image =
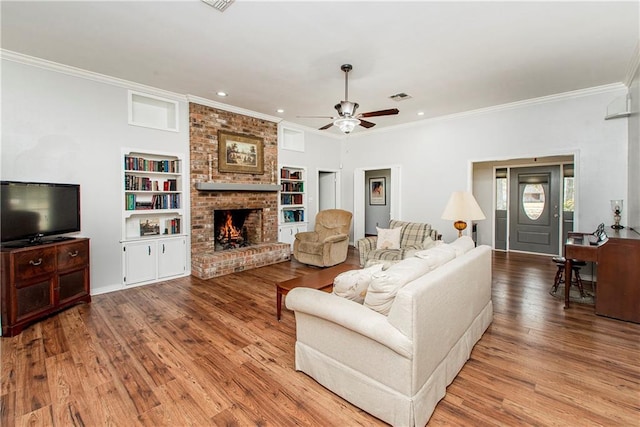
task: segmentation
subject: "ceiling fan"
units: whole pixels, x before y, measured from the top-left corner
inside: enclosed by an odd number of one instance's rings
[[[364,113],[355,114],[360,104],[348,101],[348,74],[353,68],[351,64],[343,64],[340,69],[345,73],[345,100],[339,103],[334,106],[339,115],[338,117],[326,116],[299,116],[297,117],[316,118],[329,118],[334,120],[334,121],[318,129],[325,130],[333,126],[337,126],[343,133],[348,134],[358,125],[368,128],[375,126],[375,123],[360,119],[364,118],[391,115],[399,114],[399,110],[395,108]]]

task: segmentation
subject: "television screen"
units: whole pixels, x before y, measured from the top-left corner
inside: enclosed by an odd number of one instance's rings
[[[2,242],[28,239],[32,241],[38,240],[42,237],[80,231],[80,186],[75,184],[36,183],[9,181],[2,181],[0,188],[1,209],[0,214],[0,233]]]

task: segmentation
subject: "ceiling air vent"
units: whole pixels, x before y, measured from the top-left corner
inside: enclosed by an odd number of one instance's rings
[[[395,101],[400,101],[412,98],[411,96],[403,92],[392,95],[389,98]]]
[[[217,10],[221,12],[225,11],[226,9],[234,0],[201,0],[205,3],[211,6]]]

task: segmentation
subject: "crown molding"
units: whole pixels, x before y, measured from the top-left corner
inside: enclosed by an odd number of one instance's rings
[[[279,123],[283,120],[282,118],[261,113],[239,107],[234,106],[218,102],[205,98],[193,95],[187,95],[186,98],[188,102],[191,102],[234,113],[243,115],[255,118],[272,122]]]
[[[54,62],[4,49],[0,49],[0,59],[31,66],[93,81],[142,92],[159,96],[177,101],[181,101],[186,102],[187,98],[184,95],[150,86],[90,71],[67,65]]]
[[[640,40],[635,48],[633,56],[630,62],[629,66],[624,82],[627,87],[630,87],[634,77],[640,65]]]
[[[629,88],[623,83],[613,83],[599,86],[556,94],[509,103],[457,113],[429,118],[412,122],[387,127],[374,130],[363,133],[351,134],[352,137],[360,137],[374,133],[381,133],[416,127],[425,124],[461,118],[519,108],[563,100],[578,98],[602,93],[606,93]]]

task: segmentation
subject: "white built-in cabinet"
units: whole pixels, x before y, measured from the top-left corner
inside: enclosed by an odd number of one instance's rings
[[[186,264],[186,236],[175,237],[153,240],[132,241],[123,244],[124,276],[124,283],[127,285],[137,284],[145,282],[151,282],[179,276],[185,274]]]
[[[294,166],[280,166],[280,185],[279,204],[278,208],[279,212],[279,235],[278,240],[284,243],[288,243],[292,246],[295,239],[295,234],[299,232],[307,231],[307,224],[306,220],[307,216],[307,181],[306,183],[307,173],[306,168]]]
[[[183,158],[177,154],[148,152],[140,150],[124,149],[122,156],[123,173],[122,190],[122,237],[123,285],[130,285],[147,283],[184,275],[186,271],[187,251],[187,241],[184,226],[184,183]]]

